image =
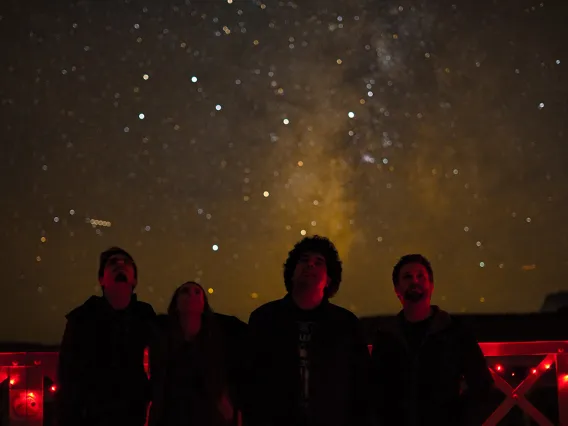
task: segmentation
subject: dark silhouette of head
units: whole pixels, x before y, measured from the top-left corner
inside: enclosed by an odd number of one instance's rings
[[[118,310],[122,310],[127,308],[132,298],[132,294],[137,284],[137,267],[131,255],[120,247],[113,247],[101,253],[100,257],[98,274],[99,282],[103,290],[104,296],[114,309]]]
[[[393,268],[392,279],[397,296],[405,308],[421,304],[427,304],[429,307],[434,285],[433,272],[430,262],[422,255],[418,254],[410,254],[402,257]]]
[[[175,323],[180,325],[181,315],[188,314],[192,312],[197,313],[195,312],[201,313],[202,319],[202,326],[206,328],[206,324],[210,321],[213,315],[213,311],[211,307],[205,290],[200,284],[193,281],[188,281],[177,288],[174,292],[167,310],[169,317]]]
[[[129,260],[133,268],[134,275],[134,279],[137,280],[137,266],[132,256],[125,250],[119,247],[114,246],[102,252],[100,255],[98,274],[98,278],[101,279],[104,275],[105,269],[109,260],[116,258],[121,258]]]
[[[286,261],[284,265],[284,280],[287,292],[291,293],[295,285],[311,285],[309,281],[313,281],[315,285],[324,285],[324,296],[328,299],[333,297],[338,292],[342,277],[342,263],[339,257],[337,250],[332,242],[327,238],[315,235],[316,236],[307,237],[298,242],[289,253]]]

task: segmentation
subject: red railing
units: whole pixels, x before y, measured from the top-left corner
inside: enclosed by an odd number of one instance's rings
[[[550,426],[556,424],[568,426],[568,341],[536,341],[534,342],[517,342],[479,343],[495,378],[496,387],[505,395],[505,399],[485,421],[484,426],[495,426],[516,406],[541,426]],[[21,353],[0,353],[0,382],[8,383],[9,393],[9,425],[16,424],[23,426],[43,426],[44,412],[44,400],[52,400],[57,384],[44,384],[44,376],[55,380],[58,354],[54,352],[23,352]],[[544,374],[555,370],[555,384],[558,401],[558,423],[554,423],[535,407],[527,398],[527,394]],[[539,357],[540,361],[529,367],[530,371],[524,380],[513,386],[508,381],[511,377],[507,373],[515,358],[520,359],[527,357]]]
[[[496,387],[505,394],[505,399],[485,422],[483,426],[493,426],[498,424],[516,405],[540,426],[554,426],[553,422],[527,400],[526,395],[545,373],[549,372],[554,368],[556,372],[556,387],[558,402],[558,424],[568,426],[568,341],[537,341],[533,342],[518,342],[484,343],[480,344],[484,354],[488,358],[495,381]],[[541,356],[542,360],[536,365],[531,368],[527,377],[514,387],[510,385],[500,368],[500,364],[491,364],[491,358],[529,357],[527,356]]]

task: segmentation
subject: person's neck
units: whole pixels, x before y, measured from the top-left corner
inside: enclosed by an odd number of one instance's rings
[[[119,312],[125,311],[130,306],[132,301],[132,297],[126,301],[113,300],[110,296],[106,294],[102,294],[104,299],[112,310]]]
[[[187,313],[187,314],[180,316],[181,325],[183,333],[184,339],[188,341],[193,341],[199,333],[201,329],[202,322],[202,318],[200,313]]]
[[[292,292],[292,298],[297,307],[303,310],[312,310],[318,307],[322,304],[323,300],[323,294],[311,293],[296,292]]]
[[[424,320],[428,318],[432,313],[432,307],[428,304],[422,304],[418,305],[408,305],[404,307],[403,311],[405,319],[409,322],[419,322]]]

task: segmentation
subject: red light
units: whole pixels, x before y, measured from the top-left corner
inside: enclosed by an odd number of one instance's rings
[[[514,372],[510,374],[512,375],[510,376],[515,376],[515,372]]]
[[[544,366],[546,370],[550,369],[551,365],[549,364],[545,364],[545,366]]]
[[[499,364],[498,363],[495,367],[496,371],[501,372],[503,371],[503,366]]]
[[[564,383],[568,383],[568,374],[566,374],[562,377],[564,378],[562,378]]]
[[[16,381],[15,379],[10,379],[9,383],[11,384],[9,385],[13,385],[11,386],[15,385]]]
[[[29,392],[31,393],[28,393],[28,397],[32,398],[36,397],[35,396],[33,392]]]
[[[536,374],[537,372],[537,370],[536,369],[532,369],[532,374]]]
[[[57,387],[56,385],[52,385],[50,388],[51,392],[56,392],[57,388]]]

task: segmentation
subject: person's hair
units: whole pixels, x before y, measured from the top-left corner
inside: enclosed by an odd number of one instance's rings
[[[326,237],[315,235],[303,239],[297,243],[289,253],[286,261],[284,264],[284,280],[286,289],[289,294],[292,290],[293,286],[293,277],[296,266],[301,256],[307,252],[317,253],[323,256],[326,262],[327,274],[330,279],[330,283],[326,289],[324,294],[326,298],[332,298],[338,292],[342,277],[342,264],[337,250],[333,243]]]
[[[394,286],[398,285],[400,272],[405,265],[415,263],[424,266],[428,273],[430,281],[433,283],[434,281],[433,271],[430,263],[427,258],[420,254],[409,254],[400,258],[396,264],[393,269],[392,275],[392,279]]]
[[[201,318],[201,327],[195,341],[199,362],[201,362],[205,373],[205,382],[207,390],[213,398],[219,398],[226,387],[226,369],[224,363],[223,339],[213,311],[211,307],[205,289],[198,283],[193,281],[189,281],[182,284],[175,290],[167,310],[169,321],[169,335],[172,348],[178,348],[183,342],[183,333],[180,316],[177,303],[181,289],[188,284],[192,284],[197,286],[202,290],[204,299],[204,309]]]
[[[199,283],[192,281],[188,281],[177,287],[173,294],[169,305],[167,311],[169,317],[173,322],[179,326],[179,330],[181,333],[181,327],[179,311],[177,305],[177,301],[179,297],[179,294],[183,288],[187,285],[192,284],[198,287],[202,290],[204,297],[204,310],[202,316],[202,327],[200,333],[205,330],[205,326],[211,324],[214,320],[214,313],[209,303],[209,300],[207,296],[207,293],[203,287]]]
[[[99,279],[104,276],[104,270],[109,259],[113,256],[117,255],[121,255],[127,258],[132,262],[134,270],[134,276],[137,280],[137,267],[132,256],[128,252],[123,249],[119,247],[114,246],[104,251],[100,254],[98,274]]]

